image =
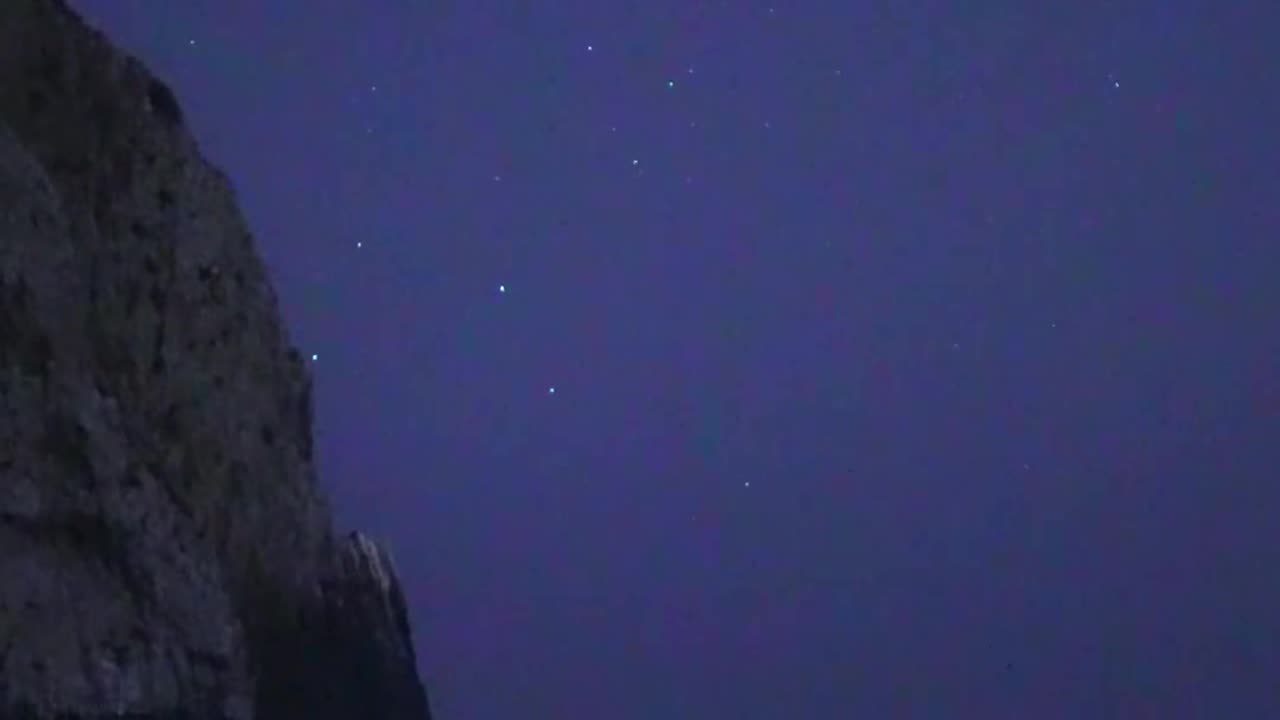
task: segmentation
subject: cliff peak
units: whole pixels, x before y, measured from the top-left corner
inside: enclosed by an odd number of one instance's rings
[[[0,717],[31,718],[350,718],[420,720],[429,717],[393,563],[385,550],[363,535],[340,536],[316,484],[311,431],[311,377],[283,327],[274,292],[227,178],[204,159],[168,86],[86,24],[61,0],[9,0],[0,5],[0,575]]]

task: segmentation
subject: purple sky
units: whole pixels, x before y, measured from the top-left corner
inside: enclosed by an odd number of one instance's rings
[[[1280,92],[1275,51],[1280,4],[1207,0],[1116,2],[627,2],[76,0],[72,4],[171,82],[207,155],[230,173],[277,285],[295,342],[315,360],[319,465],[341,522],[389,540],[410,600],[421,668],[440,719],[700,719],[1280,717]]]

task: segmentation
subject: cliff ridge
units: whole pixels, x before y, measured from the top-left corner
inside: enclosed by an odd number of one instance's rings
[[[0,718],[161,718],[422,720],[429,717],[393,563],[385,550],[361,534],[339,535],[318,488],[313,460],[311,377],[281,322],[276,296],[226,177],[203,158],[172,92],[137,60],[120,51],[59,0],[8,0],[0,5],[0,578]]]

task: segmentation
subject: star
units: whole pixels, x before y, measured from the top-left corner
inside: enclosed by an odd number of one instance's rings
[[[505,293],[506,291],[505,285],[500,284],[498,287],[498,291],[501,293]]]
[[[555,394],[556,390],[557,389],[553,386],[549,388],[549,394]]]

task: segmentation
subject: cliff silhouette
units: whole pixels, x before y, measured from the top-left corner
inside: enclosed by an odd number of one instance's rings
[[[389,553],[364,535],[338,533],[317,484],[312,445],[311,379],[282,322],[275,294],[227,178],[203,158],[170,88],[57,0],[6,0],[0,4],[0,718],[162,718],[423,720],[431,716],[416,665],[403,598]]]

